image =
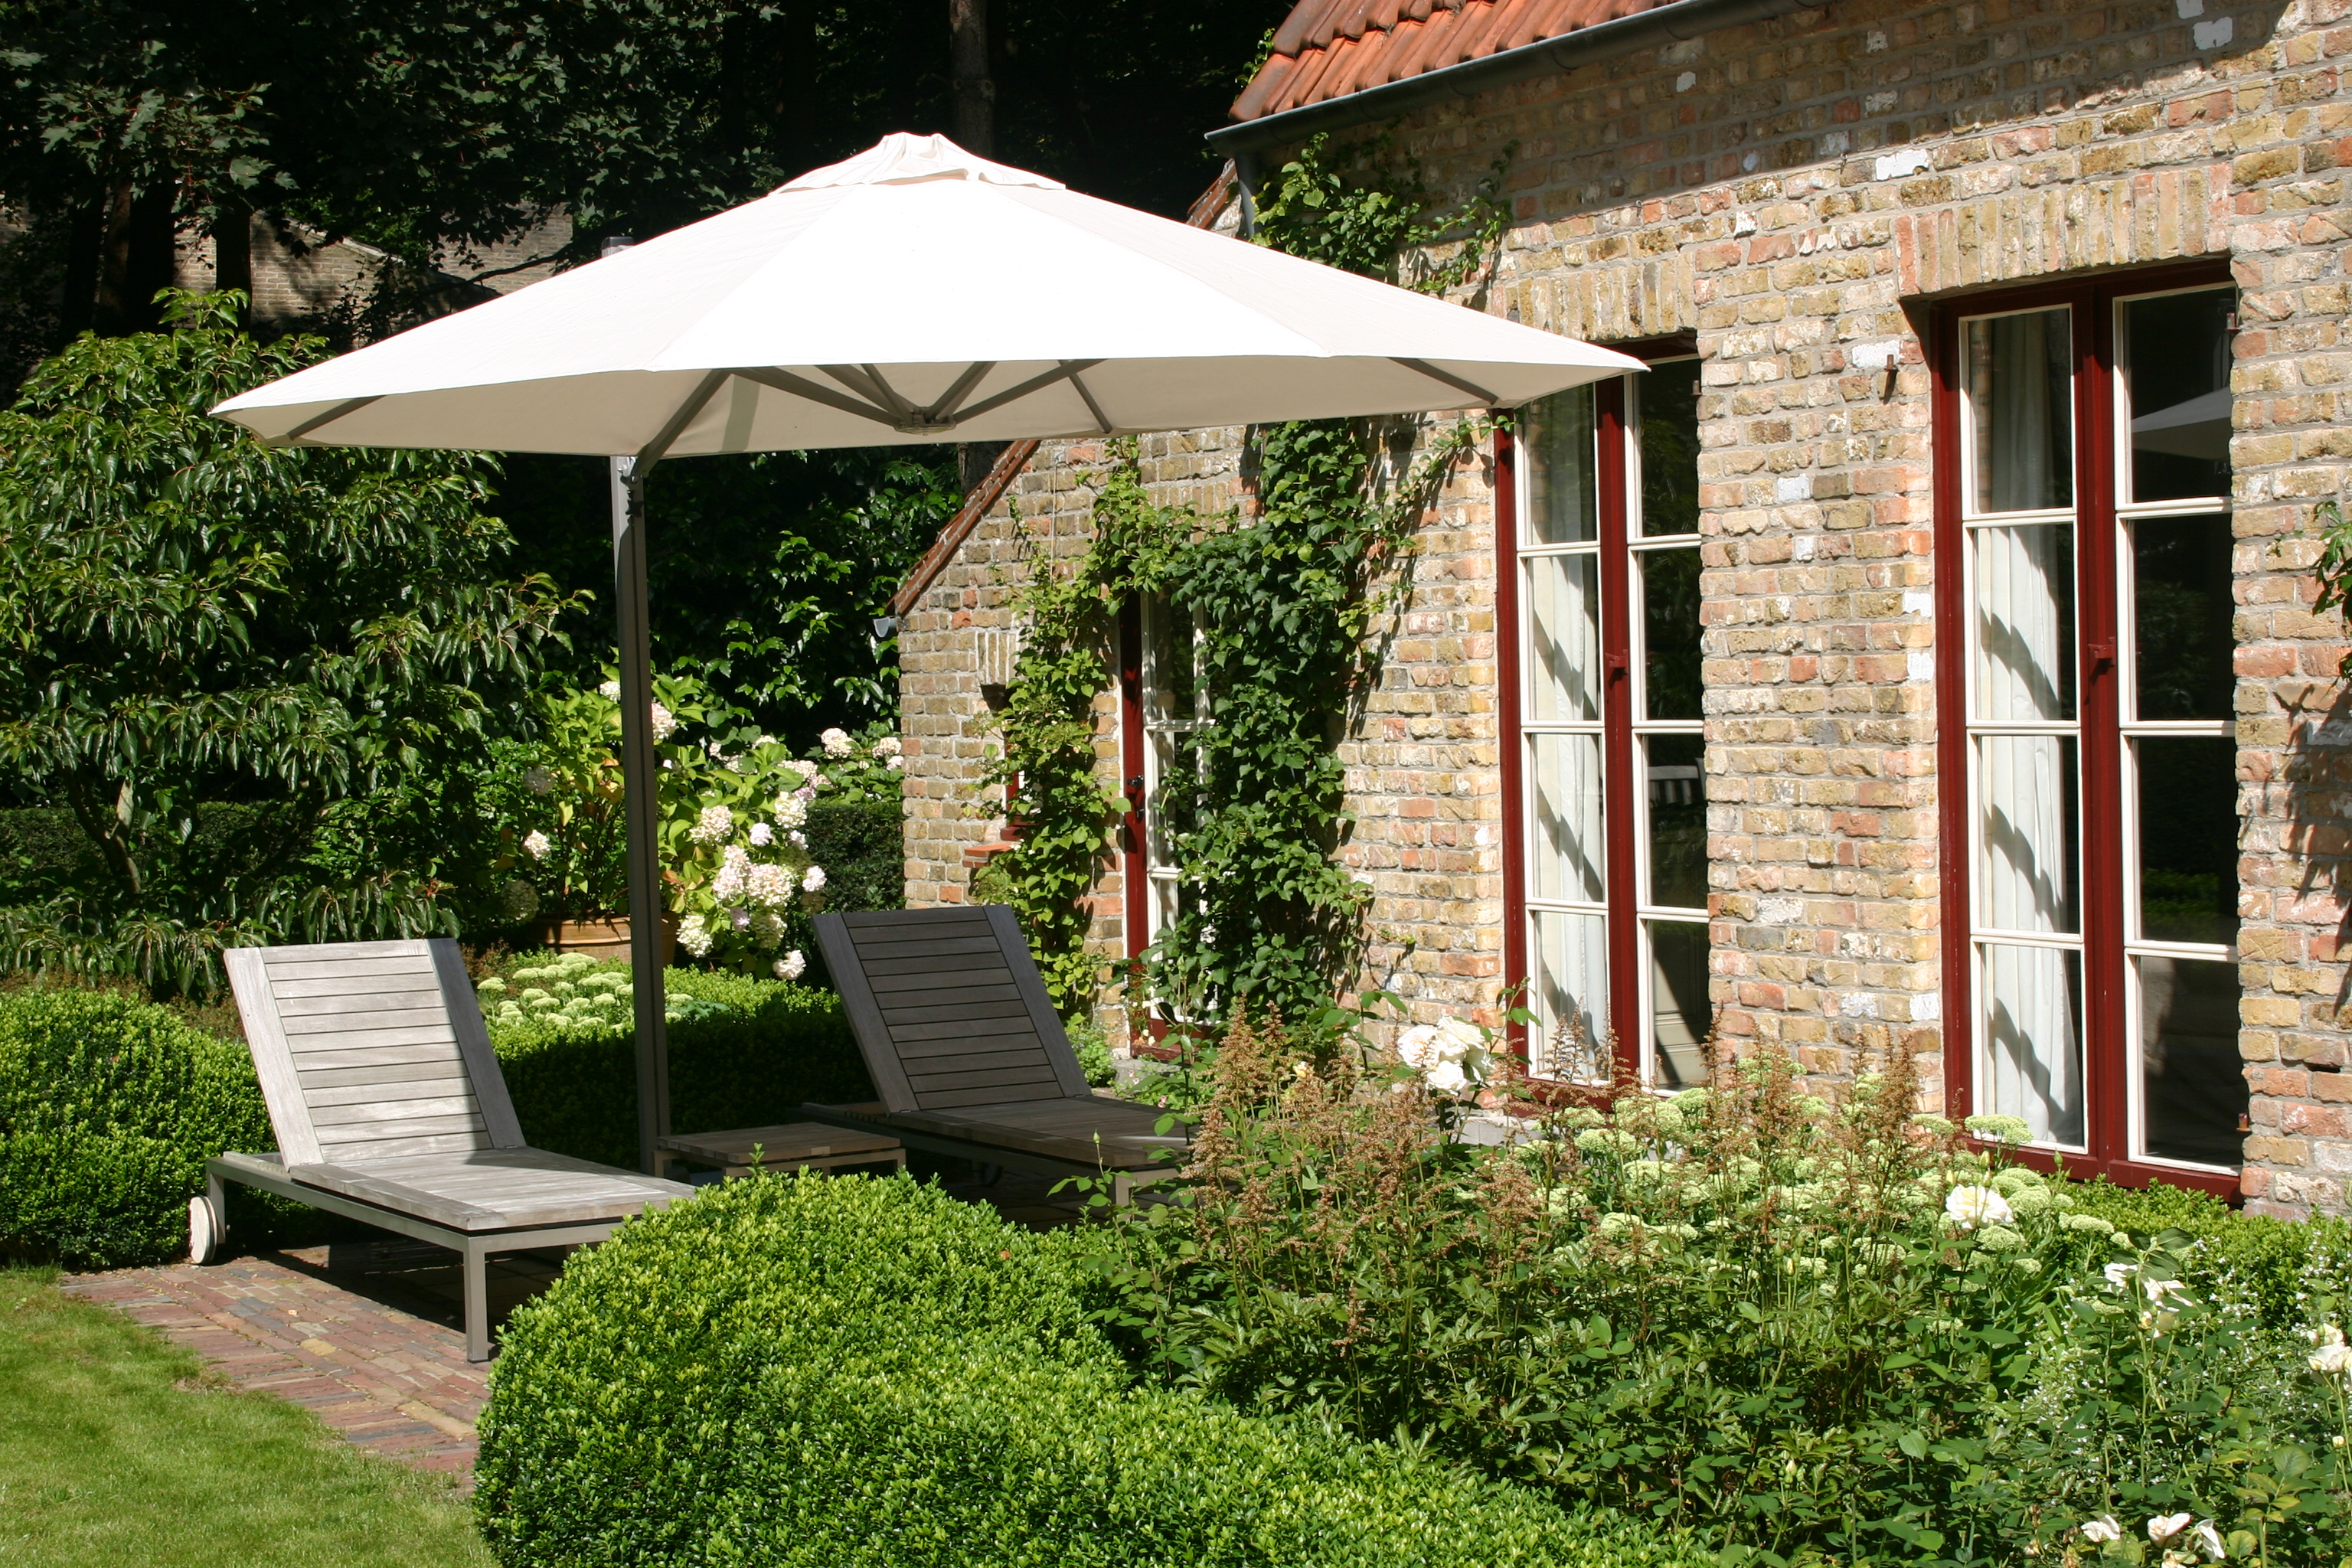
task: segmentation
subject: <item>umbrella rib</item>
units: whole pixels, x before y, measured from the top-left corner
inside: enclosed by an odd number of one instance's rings
[[[956,423],[966,422],[1050,384],[1073,376],[1103,363],[1100,359],[1059,362],[1055,369],[1043,373],[965,409],[957,417]]]
[[[381,394],[347,400],[297,425],[288,431],[263,443],[271,446],[292,446],[299,443],[310,434],[379,400]]]
[[[935,403],[919,413],[928,421],[953,421],[958,406],[972,387],[995,365],[996,362],[974,362]]]
[[[1487,406],[1496,405],[1499,400],[1495,395],[1471,382],[1455,376],[1423,360],[1412,358],[1391,356],[1393,363],[1470,395]]]
[[[895,428],[900,422],[886,411],[784,371],[770,368],[734,370],[734,375]]]
[[[871,365],[819,365],[819,369],[853,392],[860,395],[887,410],[895,419],[905,420],[913,412]]]
[[[1076,372],[1072,372],[1067,378],[1071,384],[1078,393],[1104,435],[1112,434],[1114,427],[1092,393]]]
[[[664,457],[677,438],[733,373],[724,370],[714,370],[707,373],[696,388],[673,414],[655,437],[635,457],[634,473],[640,478]]]

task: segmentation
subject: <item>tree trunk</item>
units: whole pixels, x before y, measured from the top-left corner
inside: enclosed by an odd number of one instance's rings
[[[989,68],[986,0],[948,0],[951,38],[951,79],[954,140],[969,151],[986,156],[993,156],[993,115],[995,89]]]
[[[166,180],[142,192],[126,184],[117,187],[111,197],[103,247],[94,327],[102,335],[121,335],[152,330],[161,319],[152,297],[176,277],[175,182]]]

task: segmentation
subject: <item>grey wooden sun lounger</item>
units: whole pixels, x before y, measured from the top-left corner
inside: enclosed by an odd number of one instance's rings
[[[819,915],[814,921],[817,938],[881,1101],[876,1106],[804,1106],[802,1113],[842,1126],[886,1133],[911,1147],[1051,1175],[1110,1175],[1116,1201],[1124,1203],[1134,1186],[1173,1175],[1187,1141],[1180,1125],[1161,1133],[1162,1110],[1091,1093],[1013,911],[1000,905]]]
[[[460,1253],[467,1355],[477,1363],[489,1357],[486,1265],[489,1256],[604,1240],[625,1218],[693,1194],[693,1187],[530,1147],[520,1128],[456,942],[436,939],[228,950],[224,956],[279,1148],[275,1154],[225,1152],[207,1163],[208,1191],[191,1204],[191,1252],[196,1263],[207,1262],[225,1234],[224,1184],[235,1181]]]

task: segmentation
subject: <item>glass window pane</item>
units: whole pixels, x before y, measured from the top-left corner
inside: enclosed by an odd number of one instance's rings
[[[2135,648],[2134,669],[2137,717],[2144,720],[2230,719],[2233,709],[2233,602],[2230,521],[2225,513],[2189,518],[2137,520],[2131,526]]]
[[[1177,865],[1176,838],[1195,826],[1198,787],[1198,743],[1193,732],[1183,731],[1149,730],[1146,736],[1150,771],[1146,783],[1150,792],[1145,814],[1147,861],[1155,868]]]
[[[1529,772],[1532,805],[1529,887],[1536,899],[1599,902],[1604,898],[1605,838],[1602,830],[1601,738],[1595,734],[1538,734],[1529,737]]]
[[[2237,930],[2238,819],[2235,741],[2226,736],[2140,737],[2132,742],[2137,781],[2141,938],[2153,941],[2233,943]]]
[[[1536,545],[1589,542],[1596,539],[1595,407],[1592,389],[1587,385],[1529,405],[1521,414],[1519,431],[1525,458],[1520,473],[1526,489],[1526,542]]]
[[[1155,595],[1145,599],[1142,613],[1144,633],[1142,686],[1145,719],[1151,723],[1185,722],[1196,720],[1196,655],[1192,618],[1188,610],[1172,605],[1166,597]]]
[[[1986,721],[2065,720],[2074,717],[2075,591],[2073,527],[2067,523],[1972,529],[1977,653],[1975,700],[1979,718]]]
[[[1706,1083],[1708,1077],[1707,1043],[1712,1033],[1713,1015],[1708,994],[1708,940],[1706,924],[1656,921],[1644,922],[1650,961],[1653,1061],[1655,1088],[1678,1089]]]
[[[2024,1120],[2032,1142],[2074,1147],[2084,1146],[2084,1094],[2080,1027],[2081,955],[2072,951],[1987,943],[1981,949],[1987,1070],[1980,1110]]]
[[[1642,552],[1638,556],[1643,644],[1644,708],[1651,720],[1695,719],[1702,718],[1700,579],[1700,552],[1695,548]]]
[[[2230,492],[2231,395],[2229,386],[2231,345],[2226,319],[2235,306],[2235,289],[2224,289],[2130,301],[2122,307],[2122,341],[2130,450],[2128,496],[2137,501],[2227,496]]]
[[[1536,557],[1526,562],[1529,720],[1591,721],[1599,720],[1598,653],[1599,605],[1597,557],[1590,552],[1570,555]]]
[[[1976,740],[1981,844],[1975,919],[1979,927],[2009,931],[2070,932],[2077,931],[2077,843],[2076,742],[2070,736],[1980,736]]]
[[[1700,361],[1692,359],[1666,363],[1629,379],[1638,406],[1641,482],[1639,535],[1650,537],[1698,532],[1697,467],[1700,447],[1697,412]]]
[[[1181,882],[1174,875],[1154,875],[1148,881],[1150,896],[1149,941],[1157,942],[1177,921],[1181,904]]]
[[[2048,509],[2073,504],[2071,313],[2063,308],[1966,322],[1966,394],[1972,441],[1974,508],[1979,513]]]
[[[1611,1076],[1607,1019],[1606,921],[1601,916],[1537,910],[1530,915],[1531,1011],[1538,1016],[1531,1053],[1537,1076],[1570,1081],[1606,1081]]]
[[[2144,956],[2135,960],[2140,1005],[2139,1069],[2142,1096],[2144,1153],[2156,1157],[2213,1165],[2237,1165],[2243,1155],[2240,1119],[2249,1108],[2249,1090],[2238,1047],[2240,985],[2234,963]]]
[[[1707,907],[1706,795],[1703,771],[1705,738],[1693,734],[1645,736],[1641,742],[1645,765],[1648,828],[1646,902],[1651,906],[1704,910]]]

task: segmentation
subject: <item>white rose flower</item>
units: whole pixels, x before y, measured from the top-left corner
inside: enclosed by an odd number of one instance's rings
[[[806,965],[803,953],[799,950],[791,950],[773,965],[773,972],[778,978],[788,981],[796,980],[804,973]]]
[[[1425,1080],[1433,1091],[1448,1096],[1459,1096],[1471,1087],[1469,1079],[1458,1062],[1442,1061],[1424,1074]]]
[[[527,770],[522,781],[525,787],[531,795],[543,796],[551,792],[555,784],[554,776],[546,767],[536,765]]]
[[[2126,1262],[2112,1262],[2105,1266],[2103,1274],[2109,1290],[2120,1293],[2126,1289],[2129,1280],[2139,1272],[2138,1265]]]
[[[2201,1548],[2216,1562],[2224,1560],[2227,1555],[2223,1540],[2213,1521],[2202,1520],[2194,1526],[2194,1533]]]
[[[1973,1231],[1986,1226],[2008,1226],[2015,1216],[2006,1200],[1991,1187],[1979,1185],[1962,1185],[1952,1190],[1944,1205],[1946,1215],[1964,1231]]]
[[[668,710],[657,701],[650,705],[650,716],[653,740],[657,743],[667,740],[678,728],[677,721]]]
[[[733,836],[735,824],[732,811],[724,805],[713,803],[705,805],[700,809],[695,825],[689,833],[689,837],[697,844],[708,847],[722,843]]]
[[[772,843],[774,835],[772,826],[765,821],[753,823],[749,831],[749,838],[751,845],[756,847],[766,847]]]
[[[600,695],[610,700],[617,701],[621,694],[620,683],[616,679],[604,681],[597,689]]]
[[[801,880],[801,888],[804,892],[813,893],[819,891],[826,886],[826,874],[821,866],[812,864],[807,868]]]
[[[2160,1543],[2171,1539],[2189,1525],[2193,1517],[2190,1513],[2183,1512],[2170,1515],[2151,1517],[2147,1522],[2147,1531],[2151,1542]]]
[[[852,754],[856,748],[851,739],[845,731],[838,728],[829,728],[821,732],[819,741],[826,755],[833,758],[845,758]]]
[[[2309,1359],[2309,1366],[2323,1376],[2344,1377],[2352,1373],[2352,1347],[2346,1344],[2340,1337],[2334,1342],[2321,1345]]]
[[[1443,1059],[1456,1062],[1465,1061],[1474,1055],[1483,1053],[1486,1037],[1476,1026],[1458,1018],[1449,1017],[1442,1020],[1437,1026],[1441,1039],[1440,1049]]]
[[[2079,1528],[2085,1539],[2095,1543],[2103,1543],[2119,1540],[2123,1532],[2119,1522],[2111,1515],[2104,1515],[2083,1523]]]
[[[553,846],[543,831],[534,830],[523,839],[523,847],[534,859],[545,860],[552,851]]]
[[[1437,1066],[1442,1058],[1438,1045],[1439,1032],[1435,1026],[1421,1025],[1406,1030],[1399,1038],[1397,1044],[1398,1054],[1407,1066],[1424,1072]]]

